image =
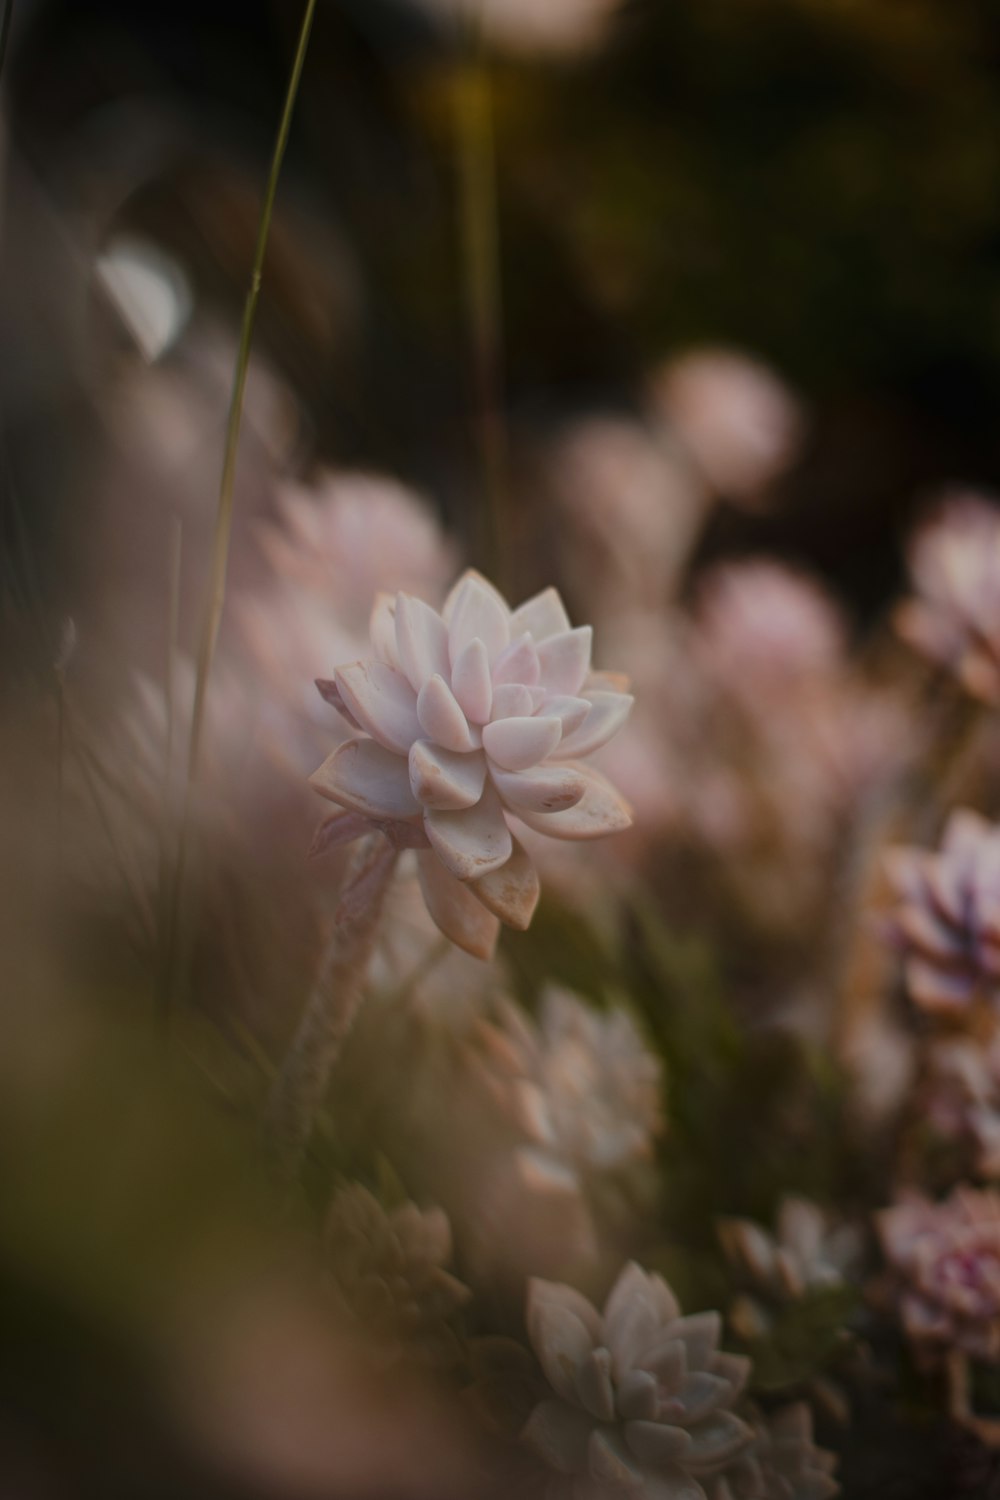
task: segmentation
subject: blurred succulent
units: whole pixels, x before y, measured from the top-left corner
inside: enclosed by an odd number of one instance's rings
[[[388,1213],[368,1190],[357,1184],[340,1189],[332,1200],[324,1228],[325,1269],[327,1281],[338,1311],[380,1361],[405,1356],[438,1365],[452,1362],[457,1348],[452,1322],[472,1294],[446,1267],[452,1258],[452,1238],[448,1218],[440,1208],[422,1210],[409,1201]]]
[[[628,806],[611,784],[582,759],[610,739],[627,717],[631,702],[620,677],[590,671],[591,628],[572,629],[558,594],[551,588],[511,611],[495,588],[471,570],[452,588],[441,613],[407,594],[379,596],[370,621],[374,657],[341,668],[320,690],[363,734],[342,744],[312,777],[316,790],[345,810],[339,821],[348,837],[373,826],[387,831],[399,843],[415,847],[424,897],[436,925],[457,945],[482,958],[490,955],[502,921],[521,930],[529,924],[540,892],[534,865],[508,825],[510,818],[558,839],[591,839],[629,826]]]
[[[985,1041],[971,1036],[936,1038],[927,1047],[924,1060],[924,1074],[916,1101],[916,1111],[919,1118],[927,1122],[938,1136],[970,1150],[974,1174],[987,1178],[1000,1178],[1000,1033],[996,1032]]]
[[[879,1213],[877,1223],[881,1242],[894,1278],[899,1317],[920,1361],[930,1366],[952,1351],[992,1363],[1000,1362],[1000,1194],[958,1186],[947,1199],[938,1203],[916,1194]]]
[[[504,51],[546,54],[574,53],[598,44],[613,12],[618,8],[619,0],[548,0],[544,5],[532,0],[420,0],[420,4],[430,12],[469,29],[480,28],[489,42]]]
[[[887,855],[887,872],[897,899],[888,934],[903,952],[906,984],[913,1002],[928,1012],[952,1015],[970,1011],[977,1002],[1000,1003],[1000,829],[976,813],[963,808],[950,814],[938,853],[900,846]]]
[[[632,1493],[656,1500],[725,1500],[734,1493],[728,1482],[750,1462],[755,1432],[733,1410],[749,1373],[749,1360],[718,1351],[721,1320],[716,1312],[684,1317],[666,1281],[632,1263],[621,1272],[601,1312],[569,1286],[536,1280],[529,1284],[527,1318],[529,1338],[553,1393],[536,1405],[522,1432],[522,1440],[556,1475],[550,1492],[581,1500]]]
[[[660,1098],[661,1064],[647,1048],[629,1014],[621,1009],[599,1014],[568,991],[549,987],[543,996],[537,1025],[509,1000],[499,1002],[499,1022],[482,1022],[478,1028],[486,1084],[502,1109],[531,1142],[534,1156],[550,1160],[581,1178],[620,1170],[650,1156],[653,1139],[661,1126]]]
[[[696,349],[667,363],[652,379],[652,396],[711,488],[729,500],[745,504],[757,502],[764,491],[792,463],[800,446],[804,419],[799,403],[780,379],[765,365],[738,350],[722,348]]]
[[[806,1199],[785,1197],[780,1206],[774,1235],[749,1219],[723,1219],[717,1226],[724,1253],[747,1289],[734,1302],[727,1315],[735,1332],[748,1342],[765,1335],[770,1327],[773,1309],[802,1299],[813,1292],[822,1292],[841,1287],[861,1254],[861,1235],[852,1225],[830,1226],[821,1208]]]
[[[835,1456],[816,1446],[813,1437],[812,1415],[809,1406],[802,1401],[781,1408],[772,1415],[755,1414],[753,1418],[755,1441],[743,1469],[727,1479],[732,1500],[825,1500],[838,1493],[839,1487],[833,1476]]]
[[[372,597],[382,590],[414,589],[434,597],[441,595],[454,564],[453,550],[424,500],[390,477],[351,472],[323,475],[313,489],[288,483],[278,491],[278,520],[259,527],[257,538],[270,572],[262,587],[244,589],[234,601],[244,643],[266,683],[265,697],[273,717],[280,713],[290,725],[285,738],[303,772],[309,770],[338,724],[315,690],[315,681],[332,660],[345,660],[366,650]]]
[[[1000,702],[1000,511],[976,494],[957,493],[947,498],[937,512],[917,530],[910,544],[907,560],[916,595],[898,607],[895,617],[897,631],[916,650],[953,673],[971,694],[990,703]]]

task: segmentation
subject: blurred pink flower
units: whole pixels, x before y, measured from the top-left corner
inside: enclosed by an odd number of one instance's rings
[[[804,423],[801,407],[790,391],[766,365],[739,351],[720,347],[697,349],[670,361],[654,376],[650,386],[654,403],[661,409],[712,489],[732,502],[753,503],[793,461],[800,446]]]
[[[419,0],[425,9],[444,18],[470,27],[479,26],[491,44],[501,49],[521,53],[557,54],[578,52],[598,44],[611,16],[617,10],[620,0],[530,0]]]
[[[485,1083],[501,1109],[531,1142],[535,1156],[552,1160],[579,1178],[621,1170],[650,1157],[653,1140],[660,1130],[660,1066],[626,1011],[597,1012],[568,991],[549,986],[544,995],[537,1024],[512,1002],[500,1002],[499,1022],[482,1022],[478,1030]]]
[[[549,588],[512,612],[491,584],[470,570],[455,585],[439,614],[420,599],[404,594],[379,596],[370,621],[374,656],[337,669],[334,681],[320,684],[321,692],[362,734],[340,746],[311,778],[318,792],[343,808],[332,836],[354,837],[365,827],[383,828],[400,845],[416,848],[421,883],[429,911],[445,935],[468,952],[488,957],[502,921],[521,930],[529,924],[539,895],[535,867],[509,827],[508,817],[557,839],[593,839],[629,826],[628,806],[611,784],[582,759],[610,739],[625,720],[632,703],[619,678],[590,671],[591,627],[572,628],[557,592]]]
[[[938,852],[899,846],[886,856],[887,872],[897,899],[889,933],[903,951],[905,979],[911,997],[920,1008],[936,1013],[959,1013],[970,1010],[979,1000],[995,1005],[1000,1001],[1000,829],[973,811],[962,809],[951,813]]]
[[[659,609],[675,593],[706,514],[707,497],[664,435],[625,415],[600,414],[576,422],[561,433],[546,457],[546,481],[557,503],[560,552],[580,596],[589,599],[593,617],[612,625],[618,616]]]
[[[260,527],[257,537],[270,569],[270,577],[256,590],[245,589],[234,601],[243,642],[266,682],[266,694],[273,713],[282,716],[286,752],[302,772],[308,771],[337,728],[337,720],[315,691],[315,681],[335,660],[349,660],[366,650],[371,601],[381,591],[413,590],[439,599],[454,568],[454,551],[426,503],[392,478],[365,473],[329,473],[312,488],[286,483],[278,493],[279,519]]]
[[[918,651],[954,673],[972,694],[990,703],[1000,702],[1000,510],[976,494],[957,493],[946,499],[937,512],[917,530],[907,551],[915,595],[898,606],[895,619],[898,632]]]
[[[538,1280],[529,1283],[526,1318],[530,1340],[552,1392],[534,1407],[521,1438],[561,1480],[555,1492],[577,1500],[609,1498],[624,1491],[650,1496],[721,1497],[732,1493],[726,1482],[751,1458],[754,1430],[732,1411],[750,1372],[749,1360],[718,1351],[722,1319],[714,1312],[684,1317],[667,1282],[630,1262],[616,1281],[601,1312],[570,1286]]]
[[[879,1214],[878,1228],[885,1255],[896,1278],[899,1310],[903,1326],[922,1362],[931,1363],[952,1350],[989,1362],[1000,1362],[1000,1197],[993,1191],[980,1192],[961,1185],[945,1200],[937,1203],[916,1195]]]

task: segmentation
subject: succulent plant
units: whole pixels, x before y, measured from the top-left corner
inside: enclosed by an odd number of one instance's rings
[[[931,1366],[952,1351],[993,1363],[1000,1362],[1000,1194],[958,1186],[947,1199],[937,1203],[915,1194],[878,1215],[878,1228],[884,1251],[894,1276],[900,1319],[920,1361]]]
[[[599,1014],[568,991],[550,985],[543,995],[537,1025],[509,1000],[499,1003],[499,1023],[482,1022],[478,1029],[486,1081],[501,1108],[530,1140],[540,1155],[550,1157],[579,1176],[619,1170],[649,1156],[653,1139],[660,1126],[660,1066],[624,1009]]]
[[[973,1036],[950,1036],[936,1039],[926,1048],[923,1079],[915,1101],[918,1118],[927,1121],[938,1135],[971,1151],[972,1169],[978,1177],[993,1178],[1000,1176],[1000,1033],[994,1032],[992,1037],[982,1040]]]
[[[962,493],[950,496],[916,533],[909,548],[909,565],[916,595],[899,606],[895,619],[897,631],[911,646],[936,663],[953,672],[970,693],[990,703],[1000,702],[1000,512],[979,495]]]
[[[839,1487],[833,1476],[835,1457],[816,1445],[813,1439],[812,1413],[806,1403],[798,1402],[781,1408],[770,1416],[756,1415],[753,1421],[755,1440],[748,1457],[724,1482],[733,1500],[826,1500],[838,1492]]]
[[[654,1500],[727,1500],[733,1493],[727,1482],[751,1458],[755,1432],[733,1409],[749,1373],[749,1360],[718,1351],[721,1321],[714,1311],[685,1317],[666,1281],[631,1262],[621,1273],[600,1313],[578,1292],[566,1286],[537,1280],[530,1283],[527,1310],[528,1335],[553,1393],[534,1407],[521,1438],[552,1471],[554,1492],[582,1500],[628,1493]]]
[[[468,1288],[446,1269],[453,1253],[449,1220],[440,1208],[422,1209],[410,1201],[388,1212],[366,1188],[354,1183],[337,1191],[331,1203],[324,1228],[326,1282],[338,1311],[348,1325],[356,1329],[373,1354],[382,1359],[398,1357],[404,1350],[411,1356],[435,1364],[447,1363],[455,1348],[449,1322],[471,1296]]]
[[[852,1226],[839,1225],[831,1228],[819,1207],[806,1199],[786,1197],[780,1206],[774,1235],[752,1220],[730,1218],[719,1221],[718,1230],[723,1250],[747,1287],[747,1293],[737,1298],[730,1310],[730,1321],[742,1338],[755,1338],[766,1332],[769,1322],[768,1307],[802,1300],[809,1292],[829,1290],[843,1285],[844,1278],[860,1253],[860,1236]]]
[[[583,759],[613,736],[626,718],[632,701],[618,676],[591,672],[591,628],[572,629],[558,593],[550,588],[512,611],[487,580],[470,570],[454,586],[440,614],[421,600],[405,594],[379,596],[370,621],[374,657],[342,667],[320,689],[362,734],[338,747],[311,780],[319,793],[342,807],[345,837],[375,825],[402,844],[415,847],[424,897],[436,925],[457,945],[483,958],[491,953],[501,922],[523,929],[529,923],[540,892],[534,864],[511,830],[512,821],[559,839],[591,839],[629,826],[629,809],[614,787]]]
[[[938,853],[912,848],[893,849],[887,857],[887,873],[898,899],[889,931],[903,952],[906,984],[914,1003],[931,1013],[967,1012],[977,1001],[1000,1002],[1000,829],[972,811],[959,809],[949,818]]]

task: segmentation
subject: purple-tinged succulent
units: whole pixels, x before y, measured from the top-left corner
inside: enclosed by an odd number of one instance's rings
[[[522,930],[529,923],[540,892],[534,865],[511,829],[512,822],[562,840],[592,839],[630,826],[630,809],[612,785],[583,760],[617,733],[633,703],[620,677],[591,671],[591,627],[572,628],[557,592],[549,588],[512,611],[488,581],[469,570],[451,591],[440,614],[423,601],[405,594],[378,596],[371,620],[372,657],[338,668],[333,681],[320,683],[320,690],[361,733],[337,748],[311,780],[318,791],[345,810],[341,822],[347,838],[370,827],[383,828],[399,845],[415,847],[423,895],[434,921],[455,944],[483,958],[491,953],[501,921]]]
[[[903,951],[905,979],[912,999],[919,1007],[933,1013],[962,1013],[978,1002],[1000,1003],[1000,829],[972,811],[962,809],[951,813],[938,852],[902,847],[892,850],[887,857],[887,872],[898,901],[891,920],[890,935]]]
[[[569,1286],[536,1280],[530,1283],[527,1310],[528,1335],[553,1393],[534,1407],[521,1438],[553,1472],[552,1492],[581,1500],[629,1494],[655,1500],[732,1500],[734,1491],[727,1483],[751,1457],[755,1431],[732,1410],[749,1375],[749,1360],[718,1351],[721,1321],[715,1311],[684,1317],[666,1281],[632,1263],[621,1272],[601,1312]]]
[[[905,1199],[878,1215],[878,1228],[885,1255],[895,1276],[900,1320],[921,1362],[931,1366],[953,1351],[989,1363],[1000,1363],[1000,1194],[960,1186],[945,1200],[937,1203],[918,1195]]]

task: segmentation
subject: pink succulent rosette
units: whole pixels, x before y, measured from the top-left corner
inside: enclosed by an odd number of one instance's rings
[[[960,1187],[938,1204],[918,1195],[903,1201],[879,1215],[878,1227],[883,1249],[899,1283],[899,1308],[903,1326],[923,1362],[931,1365],[952,1350],[990,1363],[1000,1362],[1000,1194]]]
[[[423,897],[436,924],[455,944],[480,957],[490,956],[501,922],[522,930],[528,926],[539,895],[538,875],[514,831],[519,824],[559,839],[591,839],[629,827],[630,809],[613,785],[583,759],[615,735],[633,703],[619,676],[591,671],[591,627],[572,628],[557,591],[549,588],[512,611],[491,584],[471,570],[453,588],[440,612],[406,594],[378,596],[371,618],[372,657],[340,668],[319,689],[361,734],[338,747],[311,779],[316,789],[342,809],[324,838],[343,841],[376,826],[400,846],[415,848]]]
[[[897,899],[889,935],[903,950],[906,983],[912,1000],[925,1011],[944,1014],[965,1012],[978,1001],[1000,1004],[1000,829],[969,809],[958,809],[949,818],[938,853],[914,848],[896,848],[887,855],[887,872]]]
[[[1000,703],[1000,510],[975,494],[958,494],[948,498],[937,513],[916,532],[907,557],[916,595],[898,607],[894,621],[899,634],[922,654],[956,674],[968,691],[987,702]]]

